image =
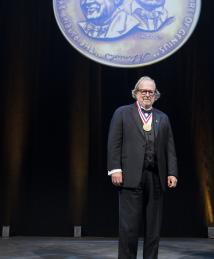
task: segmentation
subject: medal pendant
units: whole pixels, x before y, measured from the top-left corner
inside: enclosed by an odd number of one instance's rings
[[[146,131],[151,131],[151,124],[146,123],[146,124],[143,125],[143,129]]]

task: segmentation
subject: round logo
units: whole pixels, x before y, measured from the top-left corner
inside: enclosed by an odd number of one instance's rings
[[[54,11],[57,22],[63,34],[73,47],[87,57],[97,62],[107,65],[118,67],[136,67],[148,65],[165,59],[179,49],[190,37],[197,23],[199,17],[201,6],[201,0],[104,0],[53,0]]]

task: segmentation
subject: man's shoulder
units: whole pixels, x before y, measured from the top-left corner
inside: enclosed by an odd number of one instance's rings
[[[157,114],[163,118],[166,118],[167,120],[168,116],[165,112],[164,112],[158,109],[154,108],[153,108],[156,114]]]
[[[131,104],[118,107],[115,111],[115,113],[121,113],[125,112],[130,111],[136,106],[135,103],[133,103]]]

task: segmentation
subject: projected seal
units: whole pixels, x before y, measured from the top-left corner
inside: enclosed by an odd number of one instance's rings
[[[201,6],[201,0],[119,0],[53,0],[54,11],[57,22],[63,34],[73,47],[87,57],[97,62],[107,65],[118,67],[135,67],[148,65],[165,59],[179,49],[190,37],[197,23],[199,17]]]

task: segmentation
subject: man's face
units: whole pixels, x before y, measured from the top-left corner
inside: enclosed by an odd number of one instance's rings
[[[113,12],[115,8],[115,0],[81,0],[81,7],[84,14],[87,19],[92,20],[100,20],[109,18]]]
[[[156,8],[160,6],[163,6],[165,4],[165,0],[137,0],[137,2],[141,5],[143,6],[141,7],[145,7],[147,6],[153,8],[151,7]]]
[[[140,104],[141,105],[146,109],[150,109],[155,101],[155,92],[156,88],[154,82],[150,80],[144,80],[139,84],[138,89],[139,89],[136,95],[137,100]]]

